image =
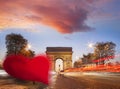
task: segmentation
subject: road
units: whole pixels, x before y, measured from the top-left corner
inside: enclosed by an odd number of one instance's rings
[[[51,79],[52,82],[51,83],[49,87],[45,88],[46,86],[43,85],[39,83],[37,83],[34,85],[33,86],[32,82],[24,83],[26,82],[20,83],[16,81],[12,78],[8,76],[8,78],[6,73],[6,71],[5,73],[2,69],[0,72],[0,89],[120,89],[120,73],[113,73],[101,72],[103,73],[99,72],[78,72],[64,73],[60,75],[61,74],[54,74],[52,78]]]
[[[92,73],[93,72],[89,73],[85,72],[87,73],[67,73],[63,75],[57,75],[57,76],[53,84],[52,88],[49,89],[120,89],[120,74],[118,73],[96,73],[98,72]]]

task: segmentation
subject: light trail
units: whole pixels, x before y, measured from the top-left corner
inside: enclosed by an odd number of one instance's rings
[[[118,65],[98,65],[95,67],[90,67],[76,68],[71,68],[64,71],[66,72],[84,72],[89,71],[87,72],[93,71],[106,72],[120,72],[120,64]]]

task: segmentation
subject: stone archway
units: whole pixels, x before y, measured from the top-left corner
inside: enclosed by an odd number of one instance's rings
[[[63,61],[63,70],[70,68],[72,68],[72,55],[73,51],[72,53],[72,47],[47,47],[46,50],[46,55],[50,57],[52,65],[52,71],[56,71],[55,65],[56,61],[56,59],[62,59]]]
[[[62,71],[64,66],[63,65],[63,60],[59,58],[55,60],[55,71],[57,72]]]

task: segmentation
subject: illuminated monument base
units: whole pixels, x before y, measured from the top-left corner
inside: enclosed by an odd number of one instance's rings
[[[68,68],[72,68],[72,55],[73,51],[72,53],[72,47],[47,47],[46,49],[46,53],[51,59],[52,67],[52,71],[54,71],[58,72],[64,70]]]

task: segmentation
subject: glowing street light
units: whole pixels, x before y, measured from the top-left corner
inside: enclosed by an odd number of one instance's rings
[[[30,49],[31,47],[30,43],[29,45],[28,43],[27,48]]]
[[[28,51],[31,47],[30,43],[29,45],[28,43],[26,48]]]
[[[93,43],[89,43],[88,46],[89,48],[93,48],[94,46],[94,44]]]

